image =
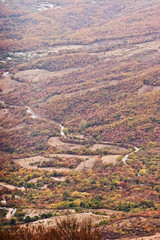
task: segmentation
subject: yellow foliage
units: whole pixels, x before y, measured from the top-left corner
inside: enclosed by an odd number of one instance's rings
[[[146,169],[141,169],[139,172],[140,176],[141,174],[142,176],[147,174]]]
[[[78,191],[74,191],[72,194],[72,197],[75,198],[79,198],[80,197],[80,193]]]

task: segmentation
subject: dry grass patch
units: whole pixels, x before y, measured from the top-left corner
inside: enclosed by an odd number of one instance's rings
[[[109,156],[104,156],[101,158],[103,163],[103,164],[107,164],[111,163],[112,164],[116,164],[117,160],[120,155],[107,155]]]
[[[92,223],[90,220],[79,221],[75,218],[71,218],[67,218],[62,220],[57,221],[56,226],[54,227],[50,227],[43,225],[31,225],[16,227],[7,231],[0,231],[0,239],[3,240],[22,240],[20,239],[27,240],[79,240],[100,240],[102,235],[100,230],[97,228],[93,228]]]

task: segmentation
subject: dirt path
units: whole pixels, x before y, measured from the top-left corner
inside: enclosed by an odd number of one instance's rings
[[[26,106],[25,106],[27,110],[25,111],[31,115],[31,118],[36,119],[40,119],[40,117],[36,114],[34,112],[30,107]]]
[[[135,147],[134,146],[135,150],[134,151],[126,155],[122,158],[122,161],[127,167],[128,165],[126,162],[129,156],[133,154],[134,153],[139,151],[139,148]]]
[[[61,136],[65,138],[66,138],[66,136],[64,132],[64,127],[61,125],[59,125],[61,129],[60,132]]]
[[[45,167],[41,168],[37,167],[37,164],[42,162],[45,161],[49,161],[49,159],[41,156],[38,156],[34,157],[16,160],[14,161],[21,165],[20,166],[24,168],[37,169],[49,171],[64,171],[68,172],[72,170],[73,169],[65,168],[61,168]],[[61,148],[64,150],[71,150],[81,148],[85,147],[84,146],[79,144],[75,144],[63,142],[57,137],[53,137],[48,140],[48,145],[49,145],[56,148]],[[97,155],[95,156],[85,156],[86,160],[80,163],[74,170],[77,171],[86,170],[84,169],[91,170],[93,167],[95,162],[98,157]],[[89,148],[94,151],[98,149],[104,149],[109,150],[113,152],[118,152],[122,154],[127,150],[118,146],[113,146],[105,144],[94,144],[94,145]],[[119,155],[112,156],[108,155],[109,156],[103,156],[102,161],[104,163],[110,163],[115,164],[117,159]],[[28,106],[26,106],[26,112],[30,114],[33,119],[42,119]],[[64,126],[60,125],[59,124],[60,129],[60,133],[62,137],[66,138],[66,136],[64,132]],[[127,166],[126,160],[128,159],[129,155],[133,153],[133,152],[131,153],[126,155],[122,158],[122,162]],[[7,131],[11,131],[19,129],[24,127],[22,126],[24,125],[19,125]],[[136,146],[134,152],[137,152],[139,150]],[[84,156],[79,155],[78,157],[84,159]],[[67,154],[62,156],[67,157]],[[87,158],[89,159],[87,161],[86,157]],[[71,157],[71,156],[72,155],[68,156]],[[58,155],[61,156],[63,155]]]
[[[6,216],[6,220],[7,218],[8,220],[12,218],[16,212],[17,209],[15,208],[16,209],[12,208],[8,208],[8,212]]]
[[[48,167],[38,168],[36,164],[41,163],[44,161],[49,161],[49,159],[41,156],[38,156],[34,157],[22,159],[20,159],[14,161],[19,163],[21,167],[26,168],[35,169],[39,169],[49,171],[64,171],[68,172],[72,170],[73,169],[65,168],[58,168]],[[64,142],[63,142],[57,137],[53,137],[48,140],[48,145],[49,145],[56,148],[61,148],[64,150],[71,150],[81,148],[85,147],[84,146],[79,144],[75,144]],[[89,158],[79,164],[74,170],[77,171],[86,170],[84,169],[90,170],[92,169],[98,156],[94,156],[85,156],[85,158]],[[94,151],[98,149],[104,149],[109,150],[113,152],[118,152],[122,154],[127,150],[124,148],[122,148],[118,146],[109,145],[105,144],[94,144],[94,145],[89,148]],[[117,155],[113,156],[103,156],[102,161],[104,163],[110,163],[115,164],[117,159],[120,155]],[[26,112],[30,114],[33,119],[42,119],[28,106],[26,106]],[[67,138],[64,132],[64,126],[60,125],[59,124],[60,129],[60,133],[63,138]],[[128,159],[129,155],[133,153],[133,152],[131,153],[126,155],[122,158],[122,162],[127,166],[126,160]],[[19,129],[24,127],[21,125],[19,125],[9,130],[10,131]],[[137,152],[139,150],[136,146],[134,152]],[[84,157],[84,156],[79,155],[80,158],[84,159]],[[64,155],[65,158],[68,155]]]
[[[18,189],[23,191],[26,189],[23,187],[19,187],[5,183],[6,182],[0,182],[0,186],[5,187],[12,190]]]
[[[62,182],[66,180],[66,178],[64,177],[50,177],[56,181],[58,181]]]
[[[138,237],[130,238],[126,238],[116,239],[119,240],[160,240],[160,233],[156,233],[155,235],[148,236]]]

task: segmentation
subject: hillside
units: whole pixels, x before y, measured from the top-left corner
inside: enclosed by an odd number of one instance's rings
[[[65,216],[68,212],[83,220],[83,215],[92,218],[94,224],[100,226],[104,239],[123,239],[127,237],[151,235],[159,232],[160,220],[160,163],[160,64],[159,60],[160,50],[160,4],[158,0],[149,1],[145,0],[134,1],[120,0],[62,0],[45,2],[38,0],[6,0],[0,2],[0,22],[1,26],[0,43],[0,171],[1,228],[6,228],[11,225],[40,221],[47,218],[53,224],[56,216]]]

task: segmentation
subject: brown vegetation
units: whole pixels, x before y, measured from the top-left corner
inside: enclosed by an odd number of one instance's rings
[[[0,23],[2,30],[0,34],[0,136],[0,186],[0,206],[4,209],[0,210],[0,228],[6,228],[15,223],[20,224],[39,221],[43,219],[50,220],[52,214],[56,216],[67,213],[88,214],[92,211],[107,219],[102,224],[108,238],[125,237],[138,234],[145,235],[153,234],[159,231],[160,185],[160,145],[160,72],[159,67],[160,39],[160,7],[159,0],[123,0],[119,1],[115,0],[66,0],[48,1],[55,6],[52,8],[39,10],[40,0],[6,0],[0,3]],[[26,209],[45,209],[44,214],[38,214],[28,217]],[[13,219],[8,219],[6,209],[17,209]],[[66,137],[61,137],[60,124],[64,125]],[[128,155],[126,166],[121,160],[126,153],[133,153]],[[44,229],[45,234],[49,234],[50,228],[35,228],[37,232]],[[135,146],[139,147],[139,151],[133,151]],[[108,209],[115,214],[107,214]],[[12,230],[9,234],[15,234]]]
[[[0,239],[3,240],[22,240],[20,239],[28,240],[32,239],[33,240],[51,240],[49,239],[56,240],[73,240],[71,239],[78,240],[100,240],[102,235],[100,230],[96,228],[93,228],[91,221],[87,221],[79,222],[74,218],[72,218],[72,219],[68,217],[68,219],[57,221],[57,223],[55,227],[49,227],[42,225],[35,225],[29,226],[31,225],[16,227],[15,228],[5,231],[0,230]]]

